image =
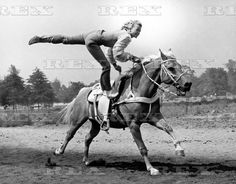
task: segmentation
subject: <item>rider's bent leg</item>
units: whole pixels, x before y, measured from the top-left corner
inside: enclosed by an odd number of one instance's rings
[[[68,36],[59,35],[43,36],[34,36],[34,37],[30,39],[29,44],[30,45],[37,43],[47,43],[60,44],[58,43],[67,44],[80,44],[84,45],[85,43],[84,38],[82,34],[79,35],[70,37]]]
[[[103,116],[103,122],[108,122],[109,120],[108,116],[110,103],[109,95],[111,91],[110,76],[110,64],[108,60],[106,58],[103,52],[98,44],[95,39],[96,39],[97,36],[93,34],[90,35],[85,38],[85,43],[88,50],[95,59],[99,62],[102,67],[102,73],[100,79],[101,87],[104,92],[104,94],[101,98],[99,104],[99,106],[102,108],[99,108]],[[108,125],[109,127],[109,122]]]
[[[98,43],[97,42],[96,37],[97,39],[97,35],[93,33],[94,34],[88,35],[85,39],[85,44],[88,50],[93,57],[99,62],[102,67],[102,72],[100,80],[101,85],[102,89],[102,90],[106,91],[110,91],[111,90],[110,79],[110,69],[111,67],[109,62],[105,56]]]
[[[103,117],[103,121],[101,125],[102,130],[106,130],[109,129],[109,112],[110,100],[107,96],[106,94],[103,94],[99,100],[99,103],[98,108]]]

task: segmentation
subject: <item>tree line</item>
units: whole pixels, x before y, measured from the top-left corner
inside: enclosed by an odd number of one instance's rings
[[[49,81],[46,76],[39,68],[35,68],[33,72],[29,77],[29,78],[24,81],[20,74],[19,70],[12,64],[9,69],[9,73],[5,76],[3,80],[0,80],[0,104],[3,106],[12,106],[14,110],[17,105],[22,105],[29,106],[33,104],[39,104],[37,105],[44,104],[49,105],[55,102],[62,102],[67,103],[71,101],[78,93],[80,89],[86,86],[83,82],[71,82],[69,86],[62,85],[60,81],[56,79],[52,82]],[[95,82],[90,84],[91,85],[95,84]]]
[[[227,63],[225,64],[226,70],[223,68],[208,68],[198,77],[194,75],[192,77],[192,87],[190,93],[187,95],[196,97],[199,96],[199,97],[206,96],[214,95],[219,96],[223,96],[227,94],[231,94],[236,95],[236,60],[229,59]]]
[[[5,76],[3,80],[0,80],[0,104],[4,106],[5,105],[11,105],[14,109],[17,104],[24,105],[28,106],[34,104],[51,104],[55,102],[62,102],[67,103],[71,101],[78,93],[80,89],[86,86],[91,86],[100,81],[97,80],[87,85],[80,81],[76,82],[71,82],[68,88],[57,79],[51,82],[47,78],[45,74],[38,68],[35,68],[32,74],[24,81],[22,77],[20,77],[19,71],[14,65],[10,65],[8,76]],[[196,76],[193,71],[192,78],[192,82],[193,84],[191,90],[187,95],[188,97],[195,96],[199,96],[222,95],[226,95],[227,93],[236,94],[236,61],[231,59],[225,64],[227,71],[223,68],[207,68],[200,76]]]

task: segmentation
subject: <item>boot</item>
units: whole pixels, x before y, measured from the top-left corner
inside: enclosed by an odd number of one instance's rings
[[[100,127],[102,130],[106,131],[108,130],[110,126],[109,117],[109,112],[110,100],[106,94],[105,90],[104,93],[101,97],[99,101],[98,108],[100,111],[103,117],[103,121],[101,122]]]
[[[51,43],[53,39],[53,37],[51,36],[40,36],[42,37],[38,36],[33,36],[35,37],[31,38],[28,44],[31,45],[37,43]]]

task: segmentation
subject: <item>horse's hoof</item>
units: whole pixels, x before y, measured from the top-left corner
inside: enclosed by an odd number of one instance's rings
[[[84,161],[83,159],[83,164],[84,162],[85,166],[89,166],[90,164],[90,162],[88,160]]]
[[[184,150],[176,150],[175,153],[178,157],[179,156],[185,157],[185,155]]]
[[[53,154],[57,156],[60,155],[64,154],[63,153],[60,148],[59,148],[55,150]]]
[[[87,166],[89,166],[90,163],[88,159],[84,158],[83,158],[82,162]]]
[[[54,162],[52,162],[50,156],[47,160],[47,164],[46,162],[45,166],[49,167],[53,167],[58,165]]]
[[[152,176],[156,175],[160,175],[160,174],[159,170],[154,168],[150,168],[149,171],[150,171],[150,175],[154,175]]]
[[[88,165],[89,167],[90,163],[89,161],[85,161],[84,163],[87,167]]]

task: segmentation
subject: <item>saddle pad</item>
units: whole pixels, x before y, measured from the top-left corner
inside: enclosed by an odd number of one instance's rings
[[[96,98],[96,103],[98,101],[100,97],[103,93],[103,91],[99,88],[97,89],[92,89],[92,90],[88,96],[88,101],[90,102],[94,102],[96,96],[98,95],[97,100]]]
[[[101,88],[100,83],[95,84],[92,88],[92,90],[88,96],[88,101],[90,102],[94,102],[96,96],[98,96],[96,100],[96,102],[98,102],[100,97],[103,93],[102,89]],[[114,80],[111,80],[111,87],[114,83]]]

